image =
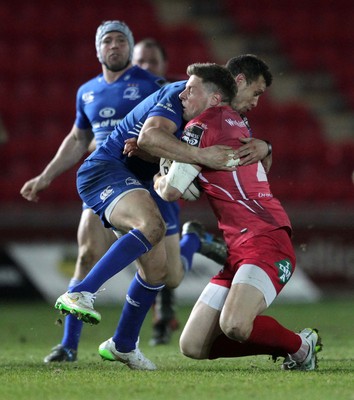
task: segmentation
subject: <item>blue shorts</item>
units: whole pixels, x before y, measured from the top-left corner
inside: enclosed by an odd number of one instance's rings
[[[166,237],[180,232],[180,224],[179,219],[180,207],[178,202],[168,202],[162,199],[156,192],[152,185],[149,191],[151,195],[154,199],[157,204],[161,214],[165,222],[166,226]]]
[[[180,232],[179,219],[179,206],[177,202],[167,202],[160,198],[153,188],[153,181],[140,181],[123,162],[116,160],[107,161],[91,159],[84,162],[79,169],[77,173],[77,187],[79,195],[87,207],[93,210],[100,218],[106,228],[113,228],[105,217],[105,209],[119,196],[133,189],[143,189],[148,190],[155,201],[166,224],[167,229],[166,236]]]

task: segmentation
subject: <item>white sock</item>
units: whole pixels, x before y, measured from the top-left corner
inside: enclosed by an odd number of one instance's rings
[[[308,354],[310,346],[309,345],[307,341],[300,335],[299,335],[302,341],[302,343],[299,349],[296,353],[292,354],[291,355],[292,359],[298,362],[303,362],[306,358]]]
[[[72,277],[70,281],[68,286],[68,290],[69,290],[79,284],[82,281],[79,279],[75,279],[77,278]]]

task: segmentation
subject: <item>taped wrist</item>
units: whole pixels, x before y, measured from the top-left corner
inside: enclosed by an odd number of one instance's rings
[[[166,182],[171,186],[175,188],[183,194],[189,186],[194,179],[199,175],[199,171],[190,164],[183,163],[177,162],[173,162],[169,171],[166,177]]]

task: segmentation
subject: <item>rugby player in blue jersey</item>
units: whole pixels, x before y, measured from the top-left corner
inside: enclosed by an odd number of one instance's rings
[[[137,342],[142,323],[158,292],[166,284],[171,287],[178,285],[181,277],[168,271],[164,240],[165,232],[165,224],[158,208],[159,197],[153,189],[152,180],[159,167],[157,162],[160,157],[176,160],[183,162],[201,164],[213,169],[231,170],[227,165],[234,154],[232,147],[222,145],[199,149],[178,140],[183,129],[184,123],[200,113],[201,109],[184,110],[178,95],[184,90],[186,81],[182,81],[166,85],[143,101],[120,122],[102,145],[88,157],[78,171],[77,185],[79,193],[85,203],[99,215],[105,227],[120,231],[129,232],[116,241],[89,273],[83,281],[58,298],[55,307],[66,313],[72,313],[88,323],[98,323],[102,317],[93,307],[96,292],[109,279],[135,260],[139,259],[140,267],[128,290],[121,317],[116,331],[112,338],[101,344],[99,352],[104,359],[126,363],[130,368],[153,370],[156,366],[140,352]],[[125,149],[126,142],[136,138],[140,150],[139,157],[133,156]],[[190,264],[195,250],[191,249],[189,254],[183,254]],[[200,247],[199,237],[195,236],[195,247]],[[144,148],[149,148],[149,153],[144,152]]]
[[[166,285],[158,294],[153,309],[153,333],[150,342],[151,345],[167,344],[170,340],[172,332],[178,328],[179,323],[175,316],[175,301],[174,290]],[[147,69],[154,74],[160,76],[165,76],[168,62],[166,53],[160,43],[151,38],[146,38],[137,43],[134,47],[133,57],[132,62],[144,69]],[[171,234],[172,227],[167,222],[165,240],[169,272],[171,274],[178,274],[178,279],[174,281],[176,285],[180,282],[186,269],[192,269],[190,263],[186,263],[183,269],[180,260],[181,255],[180,248],[180,237],[179,233]],[[199,233],[200,243],[200,248],[195,250],[222,265],[226,254],[226,246],[211,235],[203,231]],[[184,237],[182,241],[182,253],[186,252],[189,245],[189,237]],[[176,217],[173,221],[178,221],[179,208],[177,203],[174,202],[173,209],[176,213]],[[136,141],[132,140],[131,144],[135,146]],[[167,205],[163,204],[165,210]],[[161,212],[161,204],[159,207]]]
[[[104,21],[97,29],[95,43],[98,58],[102,66],[102,73],[82,85],[77,92],[76,101],[76,118],[70,133],[66,136],[54,157],[39,175],[25,183],[21,190],[22,196],[30,201],[39,201],[39,192],[48,188],[55,178],[75,165],[89,149],[93,140],[98,148],[120,120],[142,100],[165,84],[165,80],[131,64],[134,45],[133,34],[127,25],[119,20]],[[69,288],[80,282],[116,239],[112,231],[104,228],[99,219],[88,207],[84,205],[78,229],[78,256],[76,262],[74,275],[69,284]],[[61,342],[44,360],[45,362],[60,361],[75,361],[82,327],[82,322],[69,315],[65,320],[64,335]]]

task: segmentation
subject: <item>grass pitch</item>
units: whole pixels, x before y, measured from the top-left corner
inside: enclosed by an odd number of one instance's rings
[[[256,399],[269,400],[299,399],[324,400],[354,400],[354,321],[353,300],[328,300],[313,304],[274,304],[268,312],[290,329],[299,330],[308,326],[318,328],[325,346],[319,356],[319,369],[311,372],[280,371],[281,360],[274,363],[266,356],[248,357],[237,359],[223,359],[212,361],[189,360],[179,353],[178,344],[179,330],[175,333],[171,344],[154,348],[147,345],[151,332],[151,316],[147,318],[141,334],[140,349],[156,363],[159,369],[153,372],[131,370],[119,363],[102,361],[97,352],[98,345],[113,334],[120,311],[120,307],[97,307],[102,313],[102,322],[96,326],[85,326],[79,350],[79,361],[75,363],[43,365],[43,358],[61,339],[63,328],[56,322],[59,316],[52,306],[44,303],[1,303],[0,400],[67,400],[109,400],[113,399],[146,400],[198,400]],[[185,322],[191,307],[179,307],[178,315],[182,326]]]

